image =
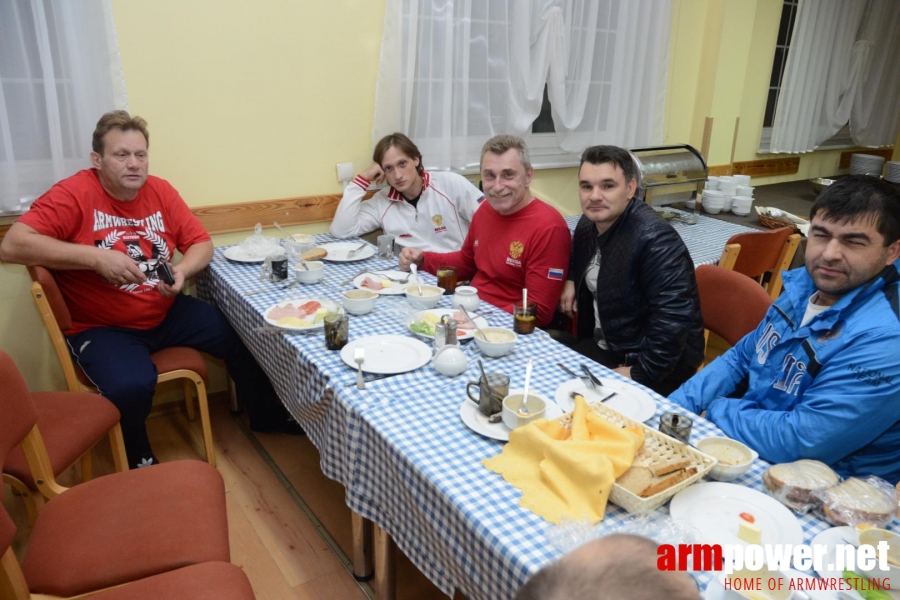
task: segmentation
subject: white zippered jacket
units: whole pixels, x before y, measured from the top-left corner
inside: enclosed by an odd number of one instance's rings
[[[346,187],[332,222],[330,233],[337,238],[355,237],[380,228],[387,234],[394,235],[397,244],[437,252],[459,251],[468,232],[473,215],[484,198],[483,194],[470,182],[459,174],[448,172],[424,172],[422,193],[416,207],[409,204],[399,192],[390,186],[378,191],[369,201],[362,201],[370,182],[359,175]]]

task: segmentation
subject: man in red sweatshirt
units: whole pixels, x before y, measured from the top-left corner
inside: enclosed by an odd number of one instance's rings
[[[404,248],[399,258],[400,268],[407,271],[413,262],[420,268],[431,273],[444,266],[456,266],[460,280],[470,279],[482,299],[508,312],[513,313],[513,302],[521,301],[523,288],[528,288],[528,301],[537,303],[537,325],[544,326],[550,322],[558,305],[568,269],[571,235],[563,218],[557,210],[533,196],[529,187],[534,173],[524,140],[514,136],[500,135],[486,141],[481,154],[481,174],[486,202],[476,212],[461,250],[448,253],[426,252],[416,248]]]

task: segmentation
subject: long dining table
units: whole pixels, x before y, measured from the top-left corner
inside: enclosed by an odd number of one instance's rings
[[[375,523],[437,587],[450,596],[459,591],[469,598],[509,599],[532,574],[570,549],[572,536],[595,536],[617,531],[639,531],[647,523],[611,503],[602,522],[595,527],[574,523],[553,525],[518,505],[521,493],[480,463],[502,451],[504,443],[483,437],[465,425],[460,416],[467,382],[478,380],[478,358],[484,361],[485,369],[509,375],[511,389],[522,387],[527,359],[534,359],[532,389],[552,400],[558,387],[571,379],[556,363],[575,369],[586,361],[601,378],[638,387],[652,398],[657,408],[646,424],[655,429],[662,412],[687,412],[655,393],[575,353],[540,330],[520,337],[512,352],[500,358],[483,357],[473,341],[461,345],[469,360],[466,372],[455,378],[439,375],[430,364],[410,372],[382,377],[367,375],[365,389],[356,389],[356,369],[342,362],[339,352],[326,350],[322,331],[294,332],[269,325],[262,315],[276,303],[287,299],[326,299],[340,303],[340,290],[353,289],[345,282],[365,269],[371,271],[396,269],[396,262],[374,258],[355,262],[327,263],[323,283],[290,286],[260,280],[260,265],[234,262],[224,258],[225,248],[217,248],[211,264],[198,278],[199,295],[220,307],[269,376],[287,409],[299,421],[320,453],[322,473],[344,485],[346,505],[356,514]],[[412,335],[404,325],[411,310],[404,297],[381,296],[371,314],[350,317],[349,341],[372,335]],[[512,328],[511,314],[483,302],[476,312],[492,326]],[[734,483],[761,491],[765,461],[755,460],[751,469]],[[811,514],[799,517],[806,543],[829,525]],[[694,414],[693,441],[722,434],[713,424]],[[665,505],[653,514],[665,520],[669,509]],[[438,307],[450,308],[451,296],[443,296]],[[319,244],[335,240],[324,233],[316,237]],[[697,573],[700,583],[709,581],[711,573]],[[392,596],[389,586],[380,588],[382,597]],[[433,283],[435,278],[425,273],[422,282]]]

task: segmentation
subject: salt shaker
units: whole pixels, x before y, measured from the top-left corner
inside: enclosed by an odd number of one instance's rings
[[[437,322],[434,327],[434,333],[433,346],[435,350],[438,350],[446,344],[446,328],[444,322]]]

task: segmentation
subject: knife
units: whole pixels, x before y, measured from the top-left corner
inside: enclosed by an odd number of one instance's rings
[[[603,385],[601,381],[592,373],[586,365],[582,364],[581,367],[582,369],[587,375],[595,385],[598,388],[602,389]]]
[[[578,375],[569,369],[564,365],[562,363],[558,363],[558,366],[573,378],[580,379],[584,384],[587,389],[595,390],[595,385],[593,381],[588,377],[584,375]]]

